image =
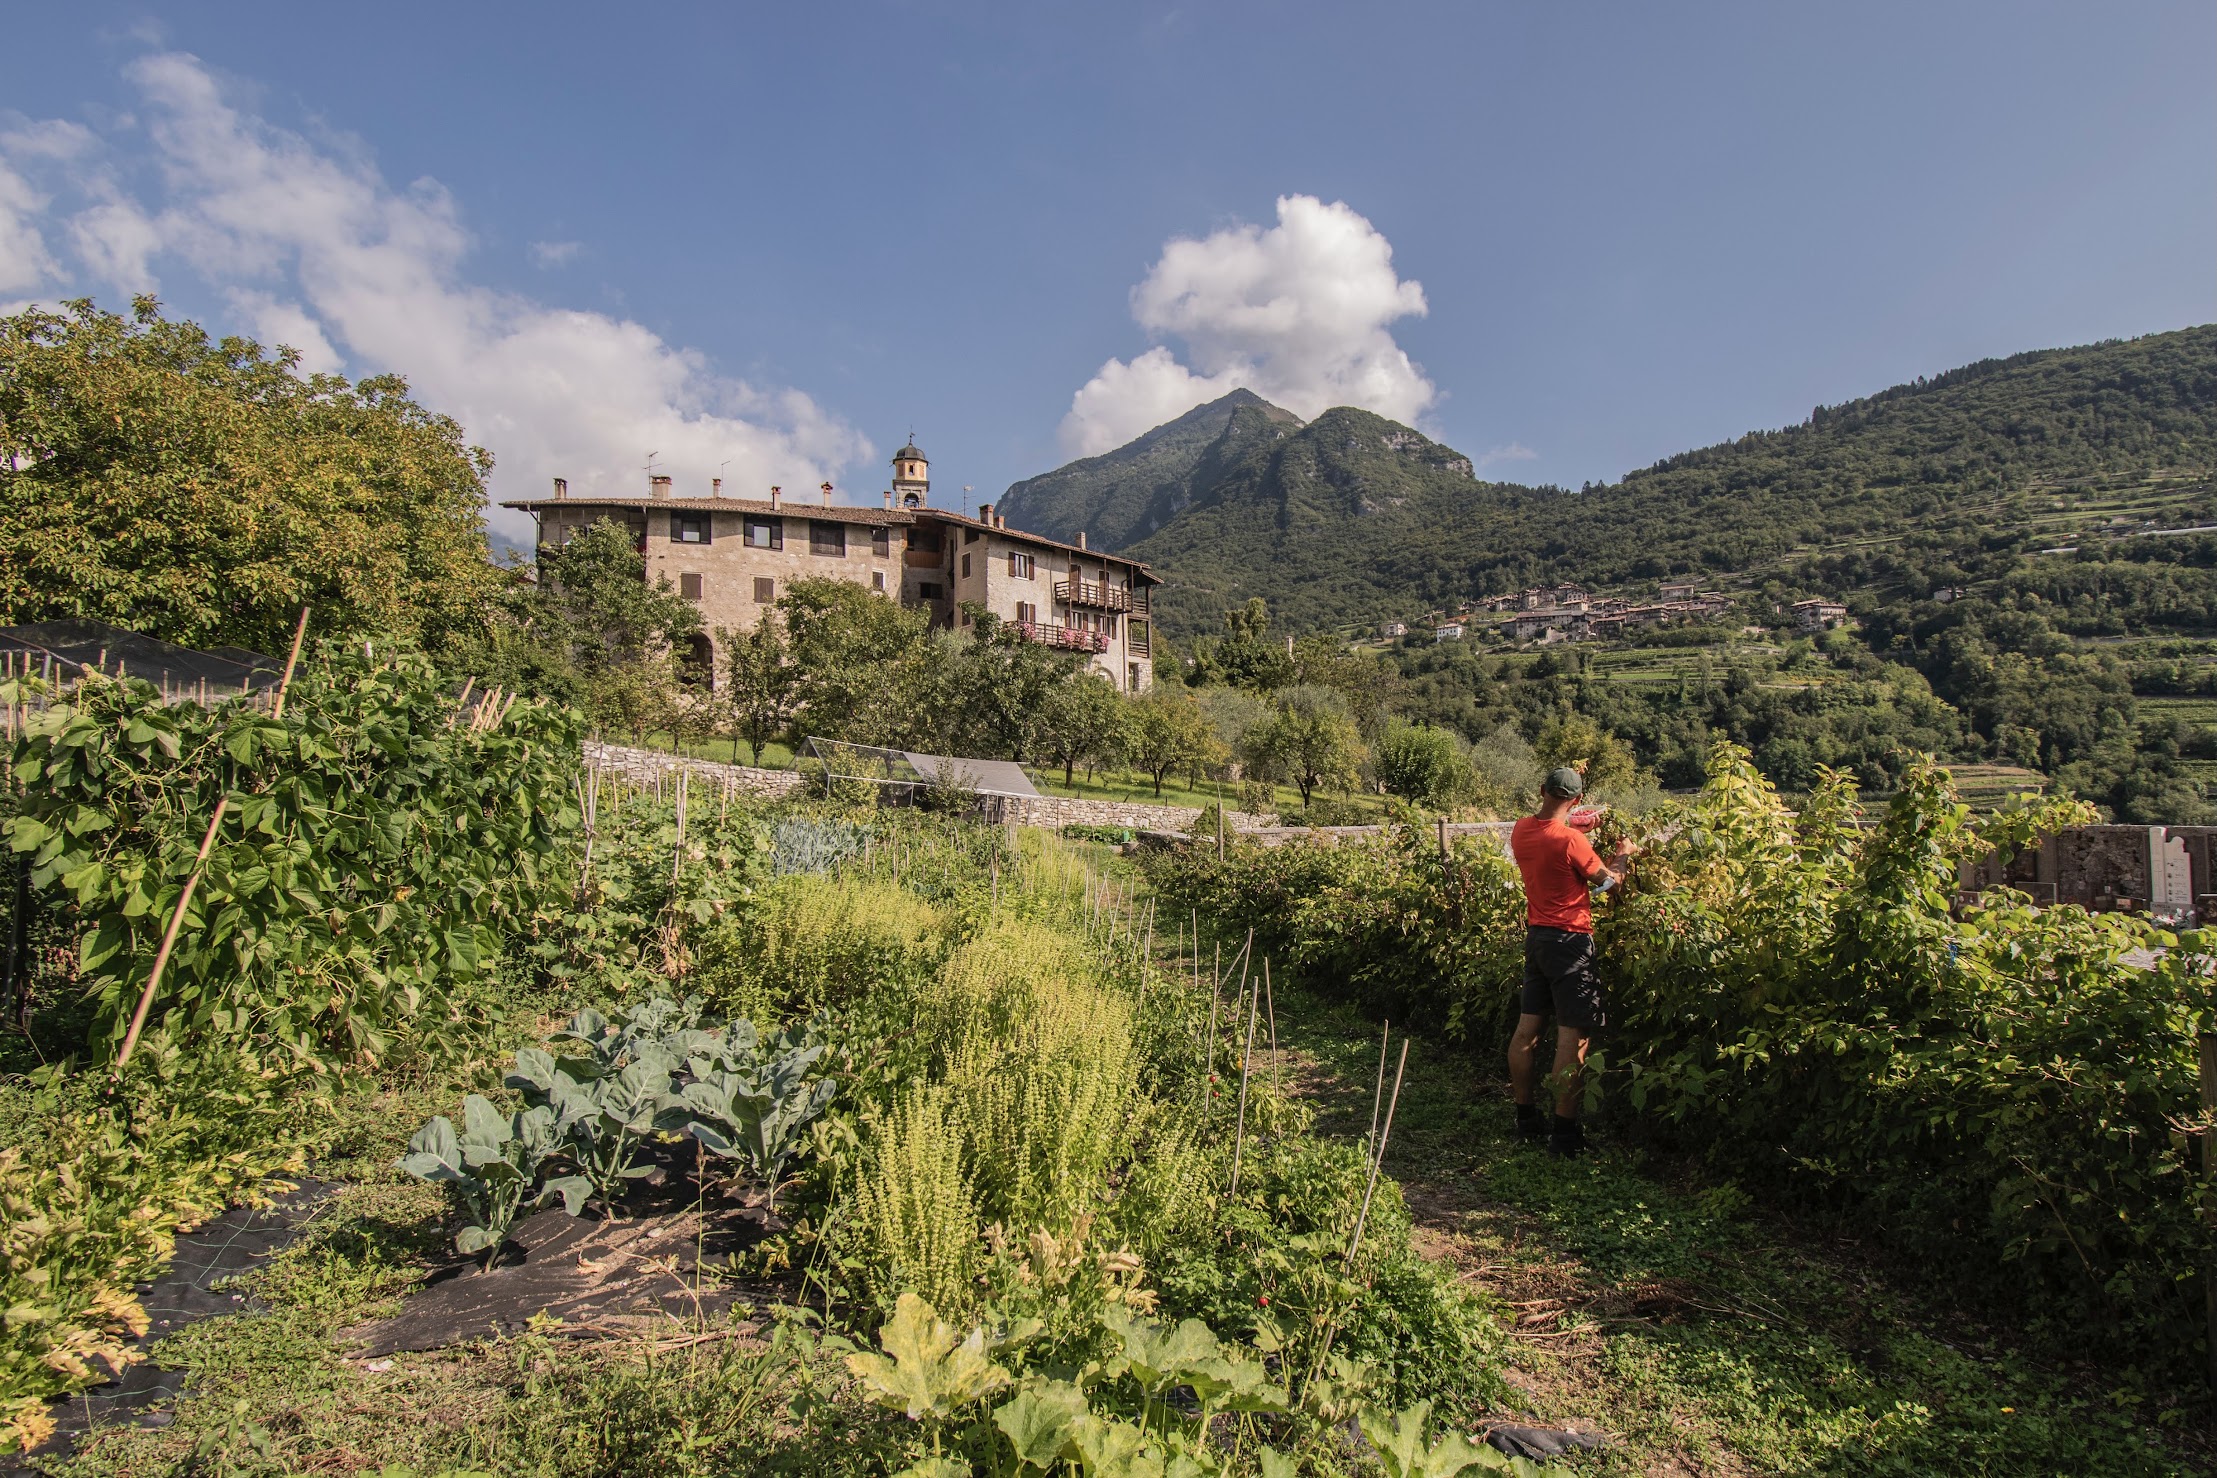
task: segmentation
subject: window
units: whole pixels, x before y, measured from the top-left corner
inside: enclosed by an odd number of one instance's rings
[[[963,542],[966,544],[975,542],[979,536],[979,530],[973,529],[965,529]]]
[[[942,551],[942,539],[940,531],[936,526],[921,526],[911,530],[907,542],[909,550],[936,554]]]
[[[883,571],[877,571],[872,574],[873,589],[880,593],[885,592],[887,587],[886,576]]]
[[[1016,608],[1016,622],[1023,624],[1036,624],[1038,620],[1037,608],[1036,604],[1024,602],[1018,602]]]
[[[960,573],[963,578],[969,578],[971,574],[971,555],[965,552],[961,557]]]
[[[1009,573],[1012,578],[1029,580],[1034,578],[1035,563],[1032,554],[1011,551],[1009,555]]]
[[[783,546],[783,519],[750,516],[744,524],[744,544],[750,548],[781,550]]]
[[[1108,637],[1112,639],[1116,636],[1117,632],[1118,617],[1113,613],[1102,616],[1100,629]]]
[[[680,594],[682,599],[694,602],[703,600],[703,576],[698,573],[681,573],[679,579]]]
[[[939,601],[942,597],[942,590],[938,584],[930,582],[919,583],[918,590],[919,598],[928,601]]]
[[[871,535],[872,555],[878,558],[888,557],[890,552],[890,528],[881,525],[873,528]],[[882,588],[882,579],[879,587]]]
[[[1129,690],[1136,692],[1140,690],[1141,684],[1141,674],[1139,664],[1131,663],[1127,666]]]
[[[671,537],[674,542],[693,544],[706,544],[711,542],[712,534],[711,516],[706,513],[686,513],[679,512],[671,514]]]
[[[758,604],[769,604],[775,601],[775,581],[773,577],[756,576],[753,581],[754,601]]]
[[[812,555],[836,557],[844,557],[846,550],[846,526],[842,523],[818,520],[810,520],[810,551]]]

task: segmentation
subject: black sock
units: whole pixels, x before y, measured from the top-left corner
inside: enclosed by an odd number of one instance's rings
[[[1515,1105],[1517,1123],[1526,1124],[1535,1122],[1541,1117],[1539,1108],[1536,1103],[1519,1103]]]
[[[1579,1120],[1556,1114],[1552,1120],[1552,1131],[1555,1135],[1566,1138],[1575,1138],[1581,1135]]]

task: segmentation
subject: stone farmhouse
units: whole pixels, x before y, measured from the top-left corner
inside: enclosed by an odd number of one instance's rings
[[[1845,624],[1848,615],[1847,608],[1843,603],[1823,598],[1815,598],[1796,602],[1791,607],[1797,629],[1804,632],[1820,632]]]
[[[932,507],[927,458],[911,443],[892,458],[894,476],[880,508],[835,504],[831,484],[822,484],[815,499],[789,499],[775,486],[766,501],[724,497],[717,478],[708,497],[678,497],[667,475],[651,475],[645,495],[572,494],[566,479],[556,478],[552,498],[504,503],[535,516],[540,548],[559,546],[599,519],[611,519],[632,529],[646,579],[667,578],[683,599],[699,605],[704,631],[693,639],[692,666],[720,681],[717,629],[749,630],[795,578],[828,577],[849,580],[928,614],[934,627],[967,627],[973,608],[983,608],[1007,623],[1021,639],[1087,655],[1089,666],[1125,691],[1143,691],[1152,684],[1151,589],[1160,582],[1144,564],[1088,549],[1084,533],[1071,545],[1011,528],[985,503],[974,517]]]

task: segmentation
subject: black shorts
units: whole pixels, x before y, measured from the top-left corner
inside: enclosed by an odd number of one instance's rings
[[[1607,1025],[1606,1001],[1597,975],[1594,940],[1591,934],[1534,925],[1527,930],[1524,974],[1520,1000],[1520,1012],[1529,1015],[1553,1015],[1559,1027],[1568,1027],[1590,1036]]]

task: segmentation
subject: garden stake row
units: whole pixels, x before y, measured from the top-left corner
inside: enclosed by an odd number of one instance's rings
[[[1380,1053],[1374,1090],[1373,1113],[1368,1133],[1365,1140],[1366,1154],[1375,1159],[1378,1154],[1378,1138],[1379,1116],[1383,1095],[1383,1076],[1390,1040],[1390,1019],[1384,1023]]]

